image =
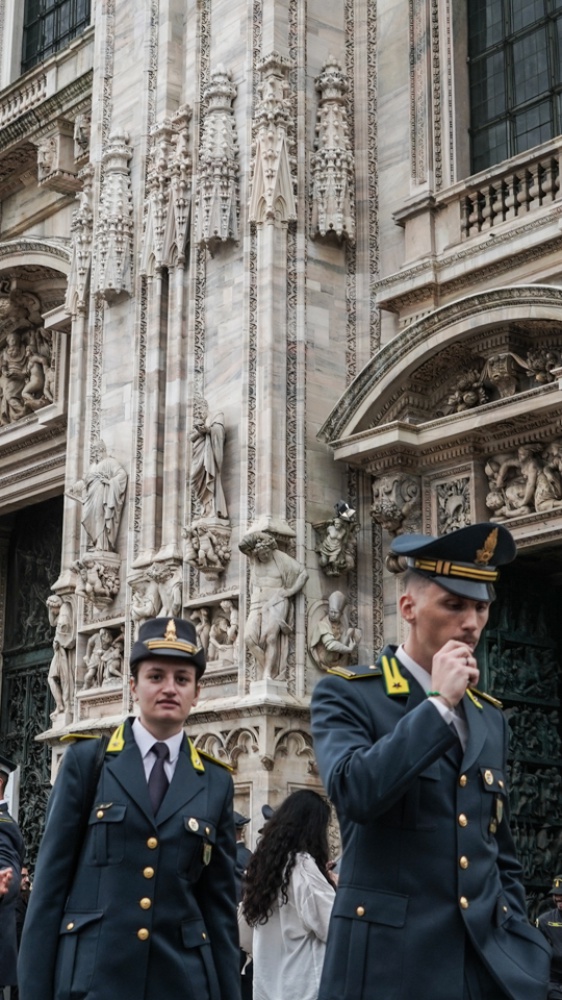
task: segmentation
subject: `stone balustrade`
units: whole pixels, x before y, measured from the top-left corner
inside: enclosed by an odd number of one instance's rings
[[[546,149],[542,146],[536,156],[526,154],[519,165],[510,160],[509,168],[492,173],[487,171],[485,179],[477,185],[468,186],[460,198],[461,237],[466,239],[490,229],[504,222],[523,216],[551,203],[560,197],[560,178],[562,154],[562,144],[559,140]]]
[[[42,67],[34,76],[26,75],[23,85],[11,87],[0,101],[0,129],[42,102],[45,98],[47,93],[47,78]]]

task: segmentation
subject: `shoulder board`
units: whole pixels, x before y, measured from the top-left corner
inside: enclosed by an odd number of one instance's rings
[[[339,667],[328,668],[327,673],[339,676],[347,680],[356,680],[371,677],[381,677],[382,673],[378,666],[374,665],[361,665],[353,668]]]
[[[107,747],[107,752],[119,752],[123,749],[125,744],[124,733],[125,722],[123,722],[115,729],[110,738]]]
[[[99,736],[94,734],[80,733],[69,733],[64,735],[60,738],[60,742],[66,742],[79,740],[94,739],[99,739]]]
[[[503,708],[503,703],[489,694],[481,691],[476,688],[472,687],[466,691],[470,696],[470,691],[478,698],[483,699],[491,704],[495,707],[501,709]]]
[[[561,926],[562,928],[562,924],[561,922],[553,921],[547,921],[546,924],[547,926],[560,928]]]
[[[215,757],[207,752],[202,750],[198,748],[197,753],[201,756],[215,764],[217,764],[224,768],[230,772],[234,771],[233,767],[225,762]]]
[[[409,694],[410,689],[408,680],[403,676],[400,670],[400,665],[396,657],[383,654],[380,659],[387,695],[392,696],[401,696]]]

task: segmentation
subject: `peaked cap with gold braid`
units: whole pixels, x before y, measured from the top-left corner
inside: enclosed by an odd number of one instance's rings
[[[493,586],[499,575],[497,567],[511,562],[516,556],[516,546],[510,531],[502,525],[486,522],[468,526],[439,537],[416,534],[404,534],[393,539],[390,551],[395,556],[403,556],[406,560],[407,568],[431,580],[451,593],[477,601],[492,601],[495,595]]]
[[[168,617],[148,619],[140,626],[138,638],[131,649],[130,662],[131,666],[143,661],[163,656],[186,660],[197,668],[197,677],[201,676],[205,669],[206,663],[204,650],[198,643],[197,635],[193,623],[183,619]]]

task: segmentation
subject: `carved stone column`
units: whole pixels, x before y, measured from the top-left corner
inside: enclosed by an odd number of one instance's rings
[[[257,227],[257,321],[259,362],[256,380],[256,411],[257,417],[256,440],[256,511],[259,523],[265,526],[285,523],[287,338],[287,231],[289,222],[296,218],[289,126],[288,63],[281,57],[273,53],[260,64],[262,82],[259,89],[260,97],[256,112],[257,135],[256,139],[250,207],[250,219]]]

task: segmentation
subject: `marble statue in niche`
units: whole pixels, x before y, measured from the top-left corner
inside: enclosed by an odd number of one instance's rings
[[[330,594],[327,604],[323,601],[323,610],[328,612],[312,625],[309,642],[309,650],[315,662],[320,669],[325,670],[335,667],[347,667],[351,661],[361,637],[361,630],[349,626],[346,613],[347,599],[341,591],[335,591]]]
[[[148,576],[155,586],[155,590],[151,591],[154,596],[155,606],[159,605],[156,615],[165,617],[169,616],[177,617],[181,614],[182,598],[182,567],[172,563],[162,562],[154,562],[148,571]]]
[[[275,538],[269,533],[262,531],[251,531],[244,536],[239,544],[240,550],[251,562],[250,586],[251,590],[250,608],[245,627],[245,644],[254,657],[261,675],[264,679],[285,678],[288,658],[288,636],[293,630],[294,607],[291,600],[302,588],[309,576],[303,566],[289,555],[279,550]]]
[[[315,550],[318,556],[319,564],[326,576],[338,576],[348,572],[354,568],[356,556],[356,538],[359,526],[355,517],[349,518],[336,515],[332,520],[314,525],[319,540]]]
[[[238,662],[238,611],[232,600],[224,599],[214,611],[208,637],[207,664],[216,667],[232,665]]]
[[[208,524],[203,519],[199,519],[184,529],[184,536],[186,540],[185,557],[186,561],[195,566],[208,576],[217,576],[224,571],[231,557],[230,540],[230,527]]]
[[[78,576],[78,580],[75,591],[76,595],[81,597],[99,607],[104,607],[110,604],[119,591],[120,583],[118,573],[98,560],[94,553],[87,551],[81,559],[75,561],[72,567]]]
[[[126,470],[115,458],[108,456],[105,443],[100,439],[92,449],[92,463],[84,475],[73,487],[70,496],[82,503],[82,514],[81,521],[88,537],[88,549],[104,552],[115,552],[128,478]]]
[[[42,329],[29,326],[8,331],[0,355],[0,425],[4,426],[13,423],[28,413],[33,412],[53,402],[53,382],[51,333]]]
[[[191,610],[190,617],[194,624],[198,641],[198,646],[204,650],[206,657],[209,647],[209,640],[211,628],[210,619],[210,609],[207,607],[202,607]]]
[[[226,433],[223,413],[218,413],[210,418],[208,405],[204,397],[197,397],[194,406],[194,428],[191,435],[192,451],[190,482],[195,497],[200,507],[203,518],[220,518],[224,520],[228,518],[227,507],[222,485],[221,474]]]
[[[62,599],[58,594],[49,595],[46,602],[50,626],[56,629],[53,641],[53,654],[48,673],[48,684],[55,702],[55,709],[51,715],[53,722],[59,721],[63,723],[70,720],[73,708],[74,692],[74,680],[73,667],[68,653],[75,647],[74,620],[73,609],[71,603]]]

